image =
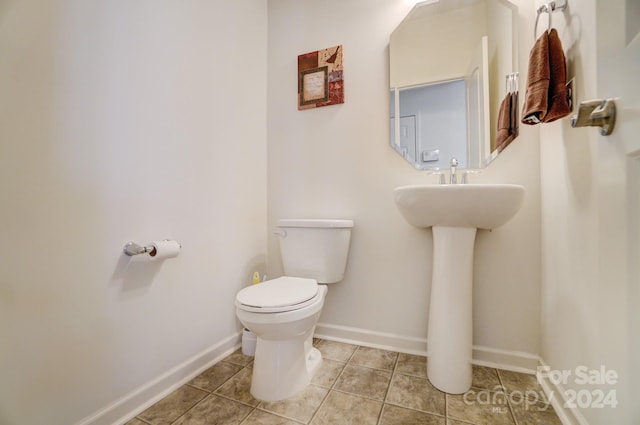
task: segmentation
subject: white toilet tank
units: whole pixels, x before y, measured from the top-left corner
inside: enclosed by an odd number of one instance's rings
[[[286,276],[310,278],[314,279],[319,283],[327,284],[341,281],[344,275],[350,242],[351,230],[354,224],[352,220],[304,219],[283,219],[278,221],[280,248],[284,270]]]

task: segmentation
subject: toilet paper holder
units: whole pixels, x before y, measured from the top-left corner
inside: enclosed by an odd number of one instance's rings
[[[123,249],[124,254],[128,256],[134,256],[142,254],[149,254],[149,258],[153,261],[156,260],[176,257],[182,248],[181,244],[173,240],[166,239],[161,241],[153,241],[143,246],[133,242],[128,242]]]
[[[123,251],[127,256],[131,256],[149,253],[151,254],[156,248],[150,245],[148,246],[142,246],[133,242],[129,242],[124,246]]]

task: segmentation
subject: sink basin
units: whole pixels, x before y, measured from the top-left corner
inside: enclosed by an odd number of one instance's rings
[[[491,229],[503,225],[517,213],[523,202],[524,190],[522,186],[506,184],[462,184],[458,185],[418,185],[397,187],[394,191],[395,202],[405,219],[413,226],[433,229],[433,261],[428,325],[427,376],[435,387],[447,393],[460,394],[469,390],[472,380],[472,290],[474,246],[477,229]]]
[[[466,227],[484,229],[492,229],[502,225],[512,218],[521,207],[524,197],[524,188],[518,185],[508,184],[454,184],[452,185],[418,185],[402,186],[395,189],[394,194],[395,201],[404,218],[413,226],[424,228],[435,226]]]

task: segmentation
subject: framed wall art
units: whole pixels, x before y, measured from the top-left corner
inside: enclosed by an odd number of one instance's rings
[[[307,53],[298,56],[298,109],[302,110],[315,108],[325,106],[344,103],[343,54],[342,56],[343,46],[339,45],[325,49]]]

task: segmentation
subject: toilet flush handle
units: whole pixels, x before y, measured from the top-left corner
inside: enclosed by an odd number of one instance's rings
[[[274,234],[283,238],[284,238],[288,235],[287,234],[286,230],[282,229],[279,229],[275,231]]]

